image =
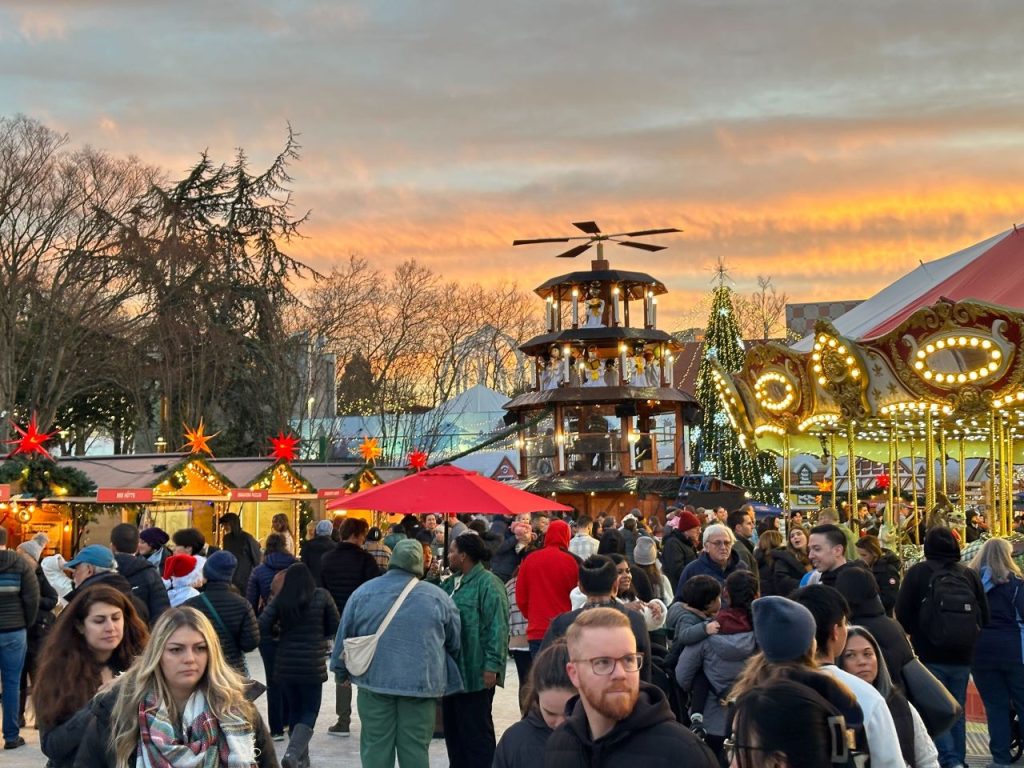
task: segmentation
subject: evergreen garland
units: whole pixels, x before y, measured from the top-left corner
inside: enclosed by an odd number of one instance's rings
[[[30,457],[20,455],[9,459],[0,466],[0,483],[16,484],[20,489],[21,494],[29,495],[37,501],[64,496],[73,497],[92,496],[96,490],[96,484],[85,474],[76,468],[58,465],[51,459],[34,454]]]
[[[724,370],[733,373],[742,369],[745,353],[731,298],[732,291],[722,280],[716,289],[704,340],[704,353],[699,368],[695,395],[703,410],[701,425],[691,432],[694,467],[699,471],[734,483],[748,490],[755,499],[774,504],[781,488],[778,466],[774,457],[765,452],[752,453],[742,448],[722,406],[714,385],[712,360],[716,360]]]

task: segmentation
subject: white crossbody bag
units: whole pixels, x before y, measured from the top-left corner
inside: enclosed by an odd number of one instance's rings
[[[374,634],[349,638],[345,638],[342,657],[346,668],[350,675],[362,675],[367,672],[373,660],[378,642],[401,605],[412,590],[420,581],[414,576],[399,595]]]

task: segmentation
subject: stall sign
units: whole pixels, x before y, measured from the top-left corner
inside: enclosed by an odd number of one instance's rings
[[[229,489],[229,498],[233,501],[267,501],[270,493],[266,490],[234,489]]]
[[[6,502],[10,500],[11,490],[11,486],[8,484],[0,484],[0,502]]]
[[[149,488],[100,488],[97,492],[97,503],[145,503],[153,501],[153,489]]]
[[[344,489],[338,488],[334,489],[318,489],[317,495],[319,499],[335,499],[340,498],[345,494]]]

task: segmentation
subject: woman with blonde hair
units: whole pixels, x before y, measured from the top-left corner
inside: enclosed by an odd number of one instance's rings
[[[1011,702],[1018,713],[1024,712],[1024,659],[1022,653],[1024,610],[1024,592],[1020,569],[1012,558],[1012,545],[1004,539],[993,538],[986,541],[968,566],[979,574],[988,600],[990,619],[982,629],[975,650],[972,676],[984,704],[989,730],[989,743],[994,765],[1010,765],[1012,761],[1010,749]]]
[[[222,768],[278,768],[277,757],[262,717],[246,695],[245,680],[226,662],[211,622],[201,613],[185,606],[165,611],[154,626],[147,649],[116,682],[112,689],[92,701],[93,720],[78,752],[75,768],[197,768],[216,765]]]

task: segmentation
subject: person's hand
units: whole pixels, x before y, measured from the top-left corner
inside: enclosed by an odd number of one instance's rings
[[[490,689],[495,687],[497,682],[497,673],[492,671],[485,671],[483,674],[483,681],[485,688]]]
[[[663,615],[663,610],[661,606],[656,602],[652,602],[647,605],[650,609],[652,618],[656,622],[660,622]]]
[[[711,621],[706,624],[706,634],[709,636],[714,635],[719,633],[720,629],[720,625],[718,621]]]
[[[628,610],[636,612],[642,612],[646,606],[642,601],[638,600],[632,600],[634,601],[629,601],[624,604],[624,607]]]

